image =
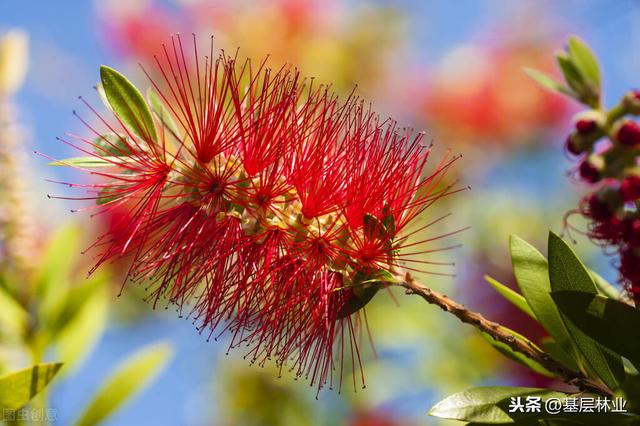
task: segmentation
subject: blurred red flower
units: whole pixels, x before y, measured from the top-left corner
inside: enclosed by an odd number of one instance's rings
[[[469,44],[454,50],[446,56],[439,68],[429,76],[422,98],[422,109],[439,136],[458,144],[515,145],[523,145],[532,142],[533,136],[540,132],[547,132],[562,125],[569,117],[571,109],[566,98],[548,92],[537,86],[523,71],[526,66],[548,72],[553,71],[552,48],[556,44],[544,39],[522,40],[512,33],[506,31],[486,44]],[[540,143],[539,137],[534,143]]]

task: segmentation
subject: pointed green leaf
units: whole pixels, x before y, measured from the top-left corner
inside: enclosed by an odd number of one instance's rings
[[[551,91],[560,93],[568,96],[575,97],[575,94],[569,89],[549,75],[534,69],[526,68],[524,70],[527,75],[543,87]]]
[[[590,293],[573,291],[553,291],[552,296],[562,313],[585,334],[602,345],[630,360],[635,365],[640,365],[640,311],[625,303],[598,295]]]
[[[545,352],[552,356],[555,360],[561,363],[566,367],[572,370],[576,371],[581,370],[575,359],[564,350],[553,338],[549,337],[545,337],[541,339],[541,344]]]
[[[385,203],[383,207],[382,214],[382,224],[384,225],[385,229],[390,236],[395,236],[396,232],[395,221],[393,213],[389,205]]]
[[[376,285],[369,285],[360,289],[360,291],[352,296],[347,301],[341,308],[338,312],[337,318],[345,318],[361,309],[369,303],[377,293],[379,291],[380,287]]]
[[[61,329],[55,341],[57,355],[65,364],[63,371],[66,375],[73,369],[77,368],[91,352],[102,335],[106,324],[108,304],[108,297],[105,278],[95,275],[92,279],[99,280],[98,284],[91,285],[97,288],[77,307],[71,308],[75,310],[71,317]]]
[[[588,271],[569,246],[556,234],[549,232],[549,276],[553,292],[566,291],[584,292],[593,296],[597,295],[597,290]],[[565,315],[561,314],[573,342],[583,356],[582,358],[589,373],[598,377],[608,386],[612,389],[616,389],[624,376],[624,368],[620,357],[612,351],[605,348],[586,334],[572,321]]]
[[[575,98],[579,101],[594,108],[598,108],[600,101],[600,94],[598,89],[591,83],[574,62],[572,58],[563,53],[559,53],[556,57],[558,63],[563,73],[565,80],[570,88],[575,94]]]
[[[111,105],[110,105],[108,100],[103,86],[102,83],[97,83],[95,88],[97,91],[100,98],[103,103],[109,110],[113,111]]]
[[[0,409],[16,410],[24,406],[35,396],[50,383],[62,365],[61,363],[43,363],[0,377]]]
[[[172,355],[172,347],[166,343],[160,343],[146,347],[127,358],[107,380],[97,392],[92,400],[79,417],[75,424],[77,426],[94,426],[99,424],[119,409],[122,405],[144,389],[165,367]]]
[[[344,318],[361,309],[368,304],[381,288],[390,283],[397,283],[398,281],[394,275],[388,271],[380,268],[379,270],[369,273],[361,271],[356,272],[349,285],[338,290],[340,291],[352,291],[352,295],[341,308],[338,314],[338,318]]]
[[[103,188],[99,191],[98,196],[96,200],[96,205],[103,205],[117,200],[122,198],[124,193],[126,193],[126,187],[122,186],[116,186],[112,187],[107,187]]]
[[[109,277],[103,272],[98,272],[87,279],[83,279],[80,283],[76,283],[64,292],[62,297],[54,307],[50,310],[45,323],[43,318],[43,322],[49,332],[55,337],[72,322],[76,319],[78,314],[83,310],[86,303],[91,300],[97,293],[104,292]]]
[[[83,168],[89,168],[112,167],[121,164],[122,160],[115,156],[107,156],[103,157],[93,156],[86,156],[82,157],[73,157],[48,163],[49,166],[65,166]]]
[[[564,398],[571,397],[577,398],[581,395],[572,395],[547,389],[519,387],[496,386],[494,387],[476,387],[450,396],[441,401],[431,409],[430,414],[435,417],[470,422],[474,424],[510,424],[534,426],[545,424],[568,424],[602,426],[632,424],[638,420],[638,416],[626,413],[577,413],[561,411],[553,414],[545,410],[545,402],[550,399],[556,399],[563,404]],[[524,406],[527,401],[527,397],[541,398],[541,412],[527,411]],[[511,402],[523,404],[522,409],[514,410]]]
[[[601,75],[597,59],[587,44],[577,36],[574,35],[569,38],[568,45],[568,52],[571,59],[577,68],[586,79],[592,83],[595,89],[599,89],[601,82]]]
[[[383,224],[373,215],[367,213],[364,215],[363,224],[363,231],[365,236],[372,239],[375,238],[379,238],[383,236],[385,232],[385,228]]]
[[[625,399],[631,404],[627,408],[637,413],[640,408],[640,375],[629,375],[626,380],[622,387],[624,394]]]
[[[172,136],[179,137],[178,127],[169,108],[165,104],[159,94],[150,86],[147,91],[147,97],[151,109],[158,119],[169,132]]]
[[[505,285],[501,283],[487,275],[485,275],[484,278],[496,291],[520,310],[535,320],[536,320],[535,315],[527,303],[524,297]]]
[[[18,336],[25,333],[29,318],[29,314],[11,294],[7,292],[4,288],[0,287],[0,336],[6,333],[14,336]]]
[[[379,269],[370,275],[365,279],[364,283],[368,282],[385,283],[397,283],[398,279],[390,272],[384,269]]]
[[[145,102],[143,97],[136,87],[125,77],[114,69],[103,65],[100,69],[101,82],[107,99],[112,109],[116,114],[130,129],[144,140],[157,143],[157,136],[155,126],[149,108]]]
[[[481,332],[481,336],[496,350],[508,358],[522,365],[539,374],[549,377],[555,377],[555,375],[537,362],[521,353],[513,351],[507,344],[497,341],[487,333]],[[532,347],[539,348],[532,342],[524,336],[506,327],[502,326],[502,329],[523,341],[528,343]]]
[[[112,133],[107,133],[95,138],[93,142],[94,148],[94,152],[100,156],[102,156],[106,154],[117,157],[131,154],[132,152],[130,145],[131,143],[129,137],[125,135],[120,135]]]
[[[37,308],[38,321],[44,327],[51,322],[55,311],[59,310],[64,301],[71,286],[71,277],[73,269],[80,253],[80,228],[75,224],[66,224],[58,227],[46,243],[45,250],[36,276],[37,290],[39,301]]]
[[[615,287],[607,281],[600,275],[592,270],[588,270],[600,294],[613,299],[619,300],[621,296],[621,292]]]
[[[566,82],[569,86],[575,93],[580,94],[584,91],[585,83],[584,77],[582,76],[580,72],[570,58],[564,54],[558,54],[556,57],[559,66],[562,72]]]
[[[527,302],[539,322],[547,331],[562,347],[566,352],[571,354],[575,353],[570,337],[558,310],[550,296],[551,286],[549,281],[548,264],[546,259],[535,247],[513,234],[510,238],[510,250],[514,273],[519,287]]]
[[[528,396],[542,398],[543,401],[549,398],[565,398],[566,394],[546,389],[519,387],[496,386],[494,387],[482,387],[472,388],[450,396],[436,404],[430,411],[430,415],[441,418],[463,421],[496,424],[512,423],[516,420],[520,420],[544,417],[542,413],[531,413],[509,412],[510,399],[519,397],[523,400]]]

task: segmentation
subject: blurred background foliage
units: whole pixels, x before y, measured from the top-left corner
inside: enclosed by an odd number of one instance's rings
[[[208,425],[372,425],[447,424],[425,416],[427,409],[444,396],[474,385],[500,384],[539,386],[552,384],[500,356],[475,332],[415,298],[381,294],[366,308],[375,351],[364,336],[367,389],[322,392],[315,402],[315,390],[307,384],[249,364],[235,351],[225,357],[226,341],[209,342],[172,310],[154,311],[142,301],[144,289],[128,286],[119,298],[125,265],[116,264],[85,279],[94,257],[80,254],[110,218],[88,220],[88,213],[68,214],[70,203],[47,199],[46,195],[71,196],[66,187],[44,180],[69,181],[73,170],[45,170],[46,160],[31,154],[35,149],[59,158],[68,157],[71,150],[54,140],[57,135],[85,130],[70,113],[81,94],[97,107],[101,103],[91,88],[97,83],[99,63],[113,65],[139,83],[144,81],[136,62],[149,60],[170,33],[196,34],[205,40],[213,33],[217,46],[258,60],[269,54],[272,67],[290,61],[308,75],[330,84],[345,97],[358,83],[357,94],[372,101],[377,110],[426,132],[441,153],[447,149],[463,153],[454,173],[473,189],[448,199],[422,220],[452,212],[452,217],[427,231],[432,236],[470,225],[470,229],[455,237],[464,247],[442,254],[443,259],[457,265],[442,271],[456,277],[428,275],[418,277],[424,283],[453,296],[537,341],[543,332],[506,303],[482,280],[485,273],[513,286],[508,254],[508,234],[515,233],[543,249],[549,228],[562,231],[562,215],[574,206],[584,189],[566,177],[570,163],[563,157],[562,146],[576,105],[541,89],[521,72],[524,66],[555,73],[552,54],[572,32],[591,43],[601,59],[608,99],[615,99],[637,83],[640,4],[637,0],[531,0],[515,2],[488,0],[429,1],[299,0],[113,0],[33,3],[9,0],[0,4],[0,32],[14,38],[13,48],[0,44],[0,353],[0,375],[43,362],[64,362],[52,385],[30,403],[34,406],[54,408],[58,424],[94,424],[104,417],[105,424]],[[578,254],[607,278],[615,280],[615,271],[595,247],[579,239]],[[118,389],[138,390],[157,372],[155,384],[121,407]],[[162,368],[173,347],[174,355],[166,369]],[[139,349],[163,339],[166,343]]]

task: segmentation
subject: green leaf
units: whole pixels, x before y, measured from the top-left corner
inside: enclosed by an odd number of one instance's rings
[[[588,271],[569,246],[556,234],[549,232],[549,276],[553,292],[566,291],[584,292],[593,296],[597,295],[597,290]],[[598,377],[608,386],[612,389],[616,389],[624,378],[624,368],[620,356],[605,348],[586,334],[572,321],[565,315],[561,314],[575,346],[579,349],[586,368],[589,373]]]
[[[43,323],[48,331],[55,337],[72,322],[76,319],[78,314],[84,309],[85,304],[93,298],[98,293],[103,292],[108,281],[107,275],[103,272],[97,272],[89,278],[73,285],[67,290],[49,312],[47,317],[43,318]]]
[[[65,364],[63,371],[66,375],[73,369],[77,368],[92,350],[102,335],[106,323],[108,307],[108,297],[105,278],[94,275],[93,280],[98,280],[98,284],[88,284],[96,289],[77,307],[73,307],[74,311],[71,317],[62,328],[55,341],[57,355]]]
[[[385,203],[382,210],[382,224],[384,225],[385,229],[390,236],[395,236],[396,232],[395,221],[393,214],[389,205]]]
[[[567,83],[572,90],[579,95],[583,93],[585,86],[585,82],[584,78],[579,71],[576,66],[569,57],[561,53],[556,56],[557,61],[560,68]]]
[[[627,407],[628,410],[637,413],[640,409],[640,375],[628,375],[624,384],[623,382],[622,388],[625,398],[629,403]]]
[[[441,401],[431,409],[430,415],[441,418],[471,422],[475,424],[500,424],[535,425],[546,424],[557,425],[561,424],[596,425],[605,426],[625,424],[633,424],[639,418],[635,415],[624,413],[574,413],[561,411],[555,414],[551,414],[545,410],[545,401],[552,399],[558,399],[563,403],[566,397],[579,397],[579,395],[570,395],[548,389],[518,387],[497,386],[493,387],[476,387],[450,396]],[[526,397],[541,397],[541,407],[540,412],[529,412],[510,409],[512,401],[526,404]]]
[[[77,426],[93,426],[102,422],[120,408],[124,403],[143,390],[165,367],[172,355],[172,347],[166,343],[160,343],[146,347],[127,358],[107,380],[97,392],[92,400],[79,417],[75,424]]]
[[[371,272],[358,271],[347,285],[338,291],[351,291],[352,295],[341,308],[338,314],[338,318],[344,318],[361,309],[368,304],[379,290],[389,283],[397,283],[397,279],[393,274],[388,271],[380,268],[379,270]]]
[[[534,69],[526,68],[525,67],[524,71],[527,75],[543,87],[551,91],[556,92],[573,97],[577,96],[569,89],[549,75]]]
[[[494,386],[496,387],[482,387],[472,388],[450,396],[439,402],[430,410],[429,414],[436,417],[455,420],[493,424],[513,423],[515,420],[531,418],[541,418],[544,413],[509,413],[509,405],[512,397],[524,399],[528,396],[541,397],[543,401],[549,398],[565,398],[566,394],[545,389],[520,387]]]
[[[107,133],[95,138],[93,142],[94,148],[94,152],[100,156],[107,154],[118,157],[132,154],[130,146],[131,142],[128,136],[111,133]]]
[[[353,293],[353,297],[350,297],[346,302],[340,309],[337,314],[337,318],[345,318],[361,309],[369,303],[377,293],[380,289],[379,286],[373,285],[369,285],[360,289],[359,294]]]
[[[102,83],[97,83],[95,88],[97,91],[100,98],[103,103],[109,110],[113,111],[113,110],[108,100],[103,86]]]
[[[360,282],[361,284],[364,283],[397,283],[398,279],[390,272],[384,269],[379,269],[366,277],[364,281]]]
[[[169,108],[165,104],[159,94],[150,86],[147,90],[147,98],[152,111],[163,125],[174,137],[179,137],[178,127]]]
[[[368,213],[364,215],[363,224],[363,231],[365,236],[371,239],[379,238],[385,235],[385,228],[383,224],[373,215]]]
[[[575,359],[564,350],[553,338],[549,337],[545,337],[541,339],[541,344],[545,352],[549,354],[557,361],[561,363],[566,367],[575,371],[581,370]]]
[[[604,296],[618,300],[620,299],[621,295],[620,291],[607,281],[601,276],[593,270],[589,270],[590,275],[600,294],[604,295]]]
[[[573,291],[559,291],[551,293],[553,298],[563,314],[585,334],[602,345],[630,360],[635,365],[640,365],[640,311],[625,303],[598,295],[590,293]]]
[[[508,287],[487,275],[485,275],[484,278],[497,292],[523,312],[535,320],[536,319],[535,315],[527,303],[524,297]]]
[[[43,363],[5,375],[0,378],[0,409],[17,410],[25,405],[36,395],[50,383],[62,365],[61,363]]]
[[[510,235],[510,250],[514,273],[519,287],[536,318],[545,329],[562,347],[569,354],[575,353],[568,330],[565,326],[560,314],[550,295],[551,287],[549,280],[548,264],[546,258],[534,247],[519,237]]]
[[[37,291],[39,302],[37,306],[37,322],[39,326],[36,330],[38,341],[44,346],[48,345],[51,341],[57,339],[60,333],[72,322],[76,320],[77,315],[83,312],[85,303],[92,301],[96,292],[104,289],[109,278],[104,272],[97,272],[87,279],[80,277],[78,282],[73,282],[71,278],[77,275],[74,270],[80,253],[81,235],[80,228],[75,224],[69,224],[59,228],[48,241],[42,259],[41,266],[36,275]],[[85,320],[93,325],[93,331],[86,330],[85,341],[81,345],[86,348],[90,348],[91,340],[100,336],[97,319],[100,315],[100,306],[93,304],[96,311],[90,314]],[[62,359],[67,366],[74,365],[74,360]],[[70,339],[72,332],[68,328],[65,339]],[[80,329],[89,324],[76,323]],[[74,356],[78,358],[84,354],[80,351]],[[66,353],[63,358],[68,358]]]
[[[29,314],[20,304],[15,298],[0,286],[0,335],[6,333],[15,336],[22,335],[26,330],[29,318]]]
[[[110,187],[101,189],[96,200],[96,205],[103,205],[115,201],[119,199],[123,196],[121,191],[125,188],[119,187],[121,186],[117,186],[112,188]]]
[[[480,331],[481,336],[493,347],[499,352],[508,358],[526,367],[535,372],[548,377],[555,377],[555,375],[540,364],[523,354],[522,353],[513,351],[507,344],[500,342],[496,340],[488,334]],[[506,327],[500,326],[503,330],[528,343],[529,346],[539,349],[536,345],[524,336]]]
[[[578,66],[571,57],[563,53],[556,54],[557,61],[563,73],[565,79],[568,85],[575,94],[574,98],[581,102],[594,108],[599,108],[600,100],[600,92],[599,90],[578,67]]]
[[[594,89],[599,90],[601,83],[601,76],[598,61],[588,45],[578,37],[573,35],[569,38],[568,45],[568,50],[569,56],[576,67],[580,72],[594,87]]]
[[[71,284],[72,271],[80,252],[80,228],[75,224],[66,224],[57,228],[53,235],[49,238],[36,276],[37,294],[39,299],[38,310],[38,320],[43,324],[51,321],[55,311],[60,309],[60,305],[64,302]]]
[[[116,114],[130,129],[144,140],[157,143],[157,136],[155,126],[150,111],[141,94],[135,86],[125,77],[114,69],[103,65],[100,69],[101,82],[107,99],[112,109]]]
[[[83,157],[73,157],[48,163],[49,166],[66,166],[82,168],[88,168],[111,167],[116,166],[122,163],[122,160],[116,156],[107,156],[103,157],[93,156],[85,156]]]

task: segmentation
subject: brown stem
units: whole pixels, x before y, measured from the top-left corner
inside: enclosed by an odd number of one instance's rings
[[[581,373],[567,368],[562,364],[553,359],[550,355],[533,346],[528,342],[512,334],[499,324],[488,320],[481,314],[467,309],[464,305],[456,302],[448,297],[418,283],[408,272],[404,277],[401,277],[399,285],[405,288],[407,293],[419,295],[429,303],[437,305],[446,312],[450,312],[463,322],[470,324],[479,330],[486,333],[499,342],[506,344],[514,351],[522,354],[535,361],[570,385],[576,386],[582,391],[587,391],[602,395],[612,396],[613,392],[603,384],[588,377]]]

